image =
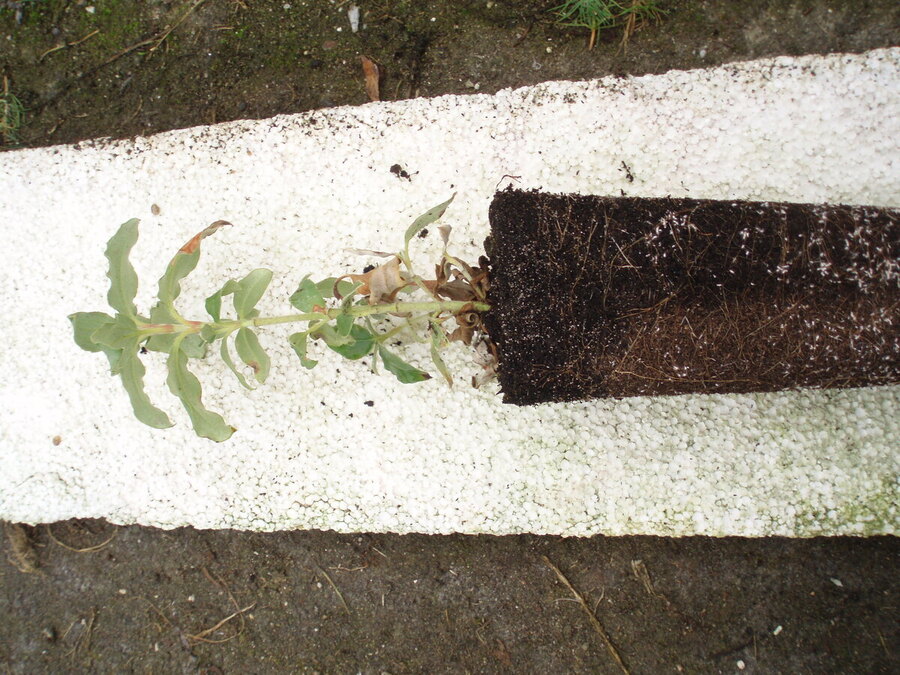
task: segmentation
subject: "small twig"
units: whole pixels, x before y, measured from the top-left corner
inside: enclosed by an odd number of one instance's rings
[[[169,35],[172,32],[192,13],[202,4],[207,0],[196,0],[192,6],[169,28],[163,32],[156,45],[149,50],[152,52],[159,48]]]
[[[220,644],[231,640],[240,635],[243,629],[239,630],[234,634],[222,639],[209,639],[204,636],[214,633],[226,623],[236,617],[241,617],[243,623],[243,614],[256,606],[255,602],[244,608],[239,609],[209,628],[204,630],[197,634],[187,634],[185,637],[189,640],[197,642],[203,642],[213,644]]]
[[[103,549],[105,547],[117,536],[118,528],[114,530],[112,535],[100,544],[95,545],[84,548],[75,548],[66,544],[58,539],[53,533],[49,524],[44,526],[50,538],[55,543],[65,549],[77,553],[87,553],[96,552]]]
[[[340,591],[325,570],[320,567],[318,567],[319,570],[325,578],[328,583],[334,591],[347,614],[351,616],[351,612]]]
[[[48,55],[57,51],[80,44],[90,38],[99,33],[99,29],[94,30],[83,37],[73,42],[65,42],[49,49],[42,53],[39,57],[39,62],[43,60]]]
[[[355,572],[364,570],[368,568],[368,564],[365,565],[349,568],[341,565],[333,567],[328,568],[335,571],[348,572]]]
[[[595,630],[601,638],[610,654],[625,675],[629,675],[629,671],[623,661],[599,620],[578,591],[573,586],[557,566],[556,567],[546,555],[542,557],[547,566],[551,569],[572,594],[576,600],[587,614],[592,625]]]
[[[160,47],[172,32],[192,13],[207,0],[196,0],[192,6],[170,27],[163,31],[149,38],[145,39],[133,44],[118,52],[101,63],[99,67],[105,66],[130,53],[142,47],[153,44],[149,51],[153,52]]]
[[[218,575],[213,575],[205,566],[201,568],[204,575],[210,581],[214,584],[220,586],[226,593],[236,611],[221,621],[211,628],[205,630],[195,635],[189,634],[185,636],[190,640],[216,644],[224,643],[242,634],[245,628],[244,612],[248,611],[254,607],[257,603],[253,603],[248,607],[241,609],[238,604],[234,596],[227,585]],[[220,628],[228,621],[236,617],[240,617],[240,625],[235,634],[222,639],[207,639],[205,636],[214,632]]]

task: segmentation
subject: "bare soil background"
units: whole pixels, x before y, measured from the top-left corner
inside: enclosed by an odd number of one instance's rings
[[[898,539],[784,539],[479,537],[293,532],[272,534],[114,526],[98,521],[69,521],[36,528],[5,525],[0,564],[0,668],[9,673],[75,672],[342,673],[622,672],[584,606],[593,612],[625,666],[633,673],[889,673],[898,671]],[[587,31],[554,26],[551,2],[359,0],[364,29],[351,33],[344,1],[168,0],[0,1],[0,74],[25,107],[25,123],[3,142],[4,149],[65,143],[104,136],[125,137],[182,127],[368,102],[359,56],[365,54],[381,66],[381,99],[492,91],[549,80],[660,72],[770,56],[866,50],[900,43],[900,5],[890,0],[671,0],[663,21],[640,30],[623,50],[618,29],[601,32],[596,49],[587,52]],[[551,566],[555,566],[586,603],[582,606]]]

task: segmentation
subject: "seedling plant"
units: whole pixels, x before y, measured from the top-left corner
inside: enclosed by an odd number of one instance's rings
[[[593,50],[599,30],[620,25],[624,26],[622,45],[624,46],[637,28],[647,21],[658,19],[663,13],[656,0],[567,0],[553,9],[557,16],[557,22],[562,26],[587,28],[591,31],[588,49]]]
[[[305,275],[288,301],[300,313],[263,317],[256,308],[274,276],[270,269],[255,269],[240,280],[230,280],[204,301],[208,319],[187,319],[176,305],[183,280],[198,266],[201,242],[230,222],[216,221],[190,239],[176,252],[158,283],[157,301],[147,316],[139,314],[134,303],[139,280],[128,256],[138,237],[138,219],[126,221],[109,241],[106,250],[110,286],[106,300],[115,313],[78,312],[69,316],[79,348],[106,354],[112,375],[120,377],[138,420],[154,428],[172,427],[169,416],[150,402],[143,385],[145,369],[139,355],[145,350],[167,353],[167,386],[182,401],[197,435],[217,441],[227,440],[235,430],[219,414],[204,408],[200,381],[188,370],[189,359],[201,359],[216,342],[222,359],[244,388],[254,388],[233,360],[231,346],[257,383],[263,383],[270,373],[270,359],[258,339],[257,328],[286,323],[306,324],[288,338],[303,367],[311,369],[318,364],[309,354],[310,341],[320,342],[350,361],[369,357],[373,371],[380,365],[405,384],[429,380],[429,373],[405,361],[391,348],[402,337],[412,335],[429,343],[431,360],[449,385],[453,381],[440,352],[453,340],[469,344],[482,336],[481,314],[489,309],[487,302],[488,281],[485,266],[472,266],[446,252],[450,227],[439,226],[444,248],[433,278],[424,278],[415,269],[409,252],[411,240],[442,216],[453,197],[418,217],[405,231],[403,250],[390,254],[374,251],[357,251],[390,259],[361,274],[349,274],[315,281]],[[222,303],[230,295],[234,315],[224,316]],[[481,362],[487,370],[490,359]]]

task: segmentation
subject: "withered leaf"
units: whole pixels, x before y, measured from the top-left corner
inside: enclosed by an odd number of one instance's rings
[[[358,293],[363,296],[368,296],[368,301],[371,306],[383,302],[393,302],[398,292],[408,284],[401,276],[399,267],[400,259],[395,255],[391,260],[378,266],[363,274],[350,274],[340,277],[338,281],[346,277],[355,282],[362,284],[358,289]]]
[[[380,101],[379,82],[380,75],[378,66],[373,60],[361,54],[360,58],[363,70],[365,83],[365,89],[370,101]]]

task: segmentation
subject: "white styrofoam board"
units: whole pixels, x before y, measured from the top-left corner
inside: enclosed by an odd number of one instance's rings
[[[137,306],[147,312],[164,262],[193,233],[220,217],[237,224],[206,240],[199,268],[187,281],[180,305],[189,316],[203,316],[202,299],[225,281],[260,266],[275,270],[275,281],[260,306],[266,314],[289,311],[287,298],[305,272],[317,277],[357,270],[366,262],[344,247],[395,249],[410,219],[457,192],[444,221],[454,226],[454,252],[475,259],[488,230],[487,209],[495,189],[510,184],[556,192],[899,205],[900,48],[862,54],[780,58],[644,77],[549,83],[499,93],[382,103],[175,131],[129,141],[88,143],[0,154],[0,237],[5,257],[0,274],[6,317],[0,328],[4,377],[0,390],[0,518],[40,523],[71,517],[104,517],[117,523],[263,530],[309,528],[351,531],[710,535],[895,534],[898,524],[900,387],[745,395],[663,397],[517,407],[501,405],[496,387],[448,389],[438,381],[404,386],[319,350],[320,366],[303,371],[285,339],[291,327],[272,328],[261,337],[274,362],[270,381],[252,393],[244,392],[215,356],[195,368],[204,386],[204,401],[240,430],[222,445],[195,438],[177,401],[167,393],[160,355],[146,355],[148,392],[178,423],[172,430],[151,430],[133,419],[121,384],[108,375],[104,358],[75,348],[66,316],[73,311],[105,310],[105,242],[123,220],[141,217],[141,236],[132,257],[142,282]],[[462,382],[474,371],[465,348],[456,345],[448,360]],[[389,171],[396,163],[412,175],[408,181]],[[423,254],[438,251],[433,237],[420,245]]]

